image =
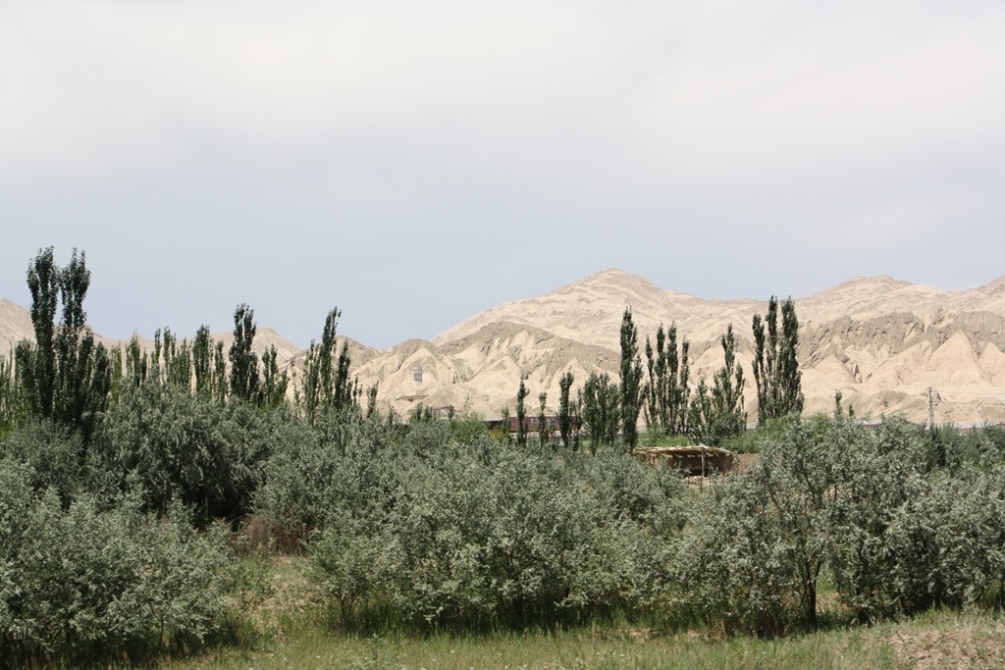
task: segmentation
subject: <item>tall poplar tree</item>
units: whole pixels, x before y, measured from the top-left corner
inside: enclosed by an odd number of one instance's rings
[[[591,452],[595,453],[599,446],[612,446],[616,444],[619,424],[620,389],[618,385],[610,381],[608,373],[598,374],[594,372],[589,377],[579,392],[578,404],[581,409],[581,417],[583,428],[589,435]]]
[[[34,348],[27,340],[19,343],[16,350],[18,376],[27,396],[31,413],[42,418],[53,418],[57,381],[56,348],[56,318],[60,277],[60,271],[54,260],[53,246],[41,250],[29,266],[27,273],[27,282],[31,296],[32,305],[30,311],[35,339]]]
[[[352,408],[359,409],[360,387],[349,378],[351,359],[348,349],[348,342],[344,342],[340,350],[337,345],[337,322],[342,313],[336,306],[327,314],[320,344],[311,342],[304,360],[301,403],[308,418],[313,423],[321,412],[333,410],[340,411]]]
[[[570,401],[570,392],[574,379],[573,373],[569,371],[561,376],[560,381],[560,395],[558,415],[559,429],[562,443],[564,447],[569,448],[570,444],[572,429],[572,411]]]
[[[542,446],[546,445],[549,440],[549,435],[547,423],[546,407],[547,393],[543,391],[538,395],[539,403],[538,428],[539,440]]]
[[[724,366],[715,374],[712,395],[714,412],[717,418],[719,434],[723,437],[741,432],[745,428],[746,416],[744,409],[744,380],[743,367],[735,359],[736,340],[731,322],[720,340],[724,357]]]
[[[769,301],[767,314],[764,319],[758,314],[754,315],[752,322],[755,349],[754,354],[753,369],[758,399],[758,423],[762,424],[769,420],[802,413],[804,401],[801,385],[801,373],[797,362],[798,339],[798,322],[793,301],[789,298],[781,304],[782,328],[780,336],[778,329],[778,302],[773,295]]]
[[[273,408],[277,407],[284,402],[288,384],[288,375],[285,369],[280,371],[278,365],[278,355],[275,346],[271,345],[263,354],[262,361],[262,384],[256,401],[262,406]]]
[[[521,447],[526,447],[527,443],[526,411],[525,400],[529,393],[521,376],[520,384],[518,388],[516,403],[517,431],[517,445]]]
[[[208,325],[202,325],[197,331],[192,347],[192,361],[195,380],[195,388],[198,396],[212,396],[213,371],[213,342]]]
[[[682,339],[679,354],[677,347],[677,330],[675,324],[671,324],[665,332],[661,324],[657,331],[655,351],[648,336],[645,351],[647,359],[648,380],[642,394],[645,401],[644,411],[648,430],[658,430],[667,435],[686,435],[687,429],[690,390],[689,385],[690,368],[688,359],[690,343],[686,338]]]
[[[15,348],[16,377],[23,392],[26,409],[35,416],[56,421],[73,430],[79,431],[86,449],[98,418],[107,405],[111,384],[111,363],[104,345],[95,345],[93,334],[87,326],[83,303],[90,283],[85,254],[74,249],[69,264],[62,269],[55,263],[53,247],[41,250],[28,266],[27,281],[32,298],[31,316],[36,343],[21,341]],[[61,319],[56,321],[57,307],[62,304]]]
[[[778,360],[778,372],[781,390],[779,394],[781,415],[796,414],[801,414],[804,406],[804,397],[801,387],[801,372],[799,368],[797,357],[798,351],[798,330],[799,326],[793,301],[789,298],[782,305],[782,337]]]
[[[626,307],[623,315],[620,334],[621,359],[620,368],[621,376],[620,391],[621,425],[626,449],[631,450],[637,445],[638,437],[637,423],[641,407],[642,366],[638,351],[638,332],[632,318],[631,310]]]
[[[257,394],[259,382],[258,358],[252,349],[253,340],[256,334],[257,326],[254,320],[254,311],[246,304],[241,304],[236,308],[234,316],[234,340],[228,352],[228,357],[231,365],[230,376],[230,390],[232,397],[247,401],[253,400]]]

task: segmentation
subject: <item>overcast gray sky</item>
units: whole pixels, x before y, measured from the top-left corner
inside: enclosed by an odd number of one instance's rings
[[[320,336],[328,308],[343,308],[340,332],[380,348],[414,337],[426,338],[503,301],[536,295],[611,266],[646,276],[659,286],[708,298],[803,297],[857,275],[883,274],[947,289],[972,288],[1005,274],[1005,9],[1001,1],[806,2],[727,0],[722,2],[392,1],[263,2],[244,0],[5,0],[0,9],[0,296],[29,305],[24,269],[40,247],[54,245],[60,262],[76,247],[85,250],[93,279],[86,306],[94,330],[111,337],[150,336],[161,325],[190,336],[201,323],[229,331],[236,304],[249,302],[260,326],[272,326],[301,346]]]

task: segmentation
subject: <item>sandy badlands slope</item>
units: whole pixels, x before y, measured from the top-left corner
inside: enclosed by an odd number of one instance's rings
[[[753,313],[766,311],[766,302],[745,300],[710,301],[654,287],[647,279],[617,270],[607,270],[534,298],[503,304],[468,319],[428,342],[410,341],[377,356],[358,370],[363,383],[381,382],[380,399],[401,411],[410,407],[409,397],[422,396],[426,404],[472,409],[488,416],[498,416],[503,405],[513,408],[521,373],[527,376],[533,408],[540,390],[547,391],[551,408],[557,406],[559,375],[571,369],[580,384],[591,371],[605,371],[617,377],[619,324],[625,306],[631,306],[642,342],[662,324],[676,323],[679,335],[691,340],[692,378],[709,377],[723,364],[718,339],[731,321],[740,340],[740,357],[750,383],[746,395],[751,420],[756,419],[750,364],[752,345],[750,325]],[[934,388],[936,420],[962,422],[1005,421],[1005,278],[971,291],[949,292],[881,277],[855,279],[795,303],[801,326],[800,356],[808,411],[831,411],[836,390],[864,416],[901,412],[918,421],[928,417],[928,387]],[[423,369],[422,383],[413,382],[411,369],[417,365]]]
[[[617,376],[620,317],[626,305],[631,307],[640,332],[640,346],[662,324],[676,323],[679,335],[691,340],[692,378],[710,377],[723,362],[718,340],[730,321],[740,341],[740,357],[750,384],[751,317],[766,310],[766,301],[709,301],[655,287],[647,279],[617,270],[606,270],[538,297],[503,304],[464,321],[430,341],[410,340],[382,352],[349,340],[355,371],[364,387],[379,381],[379,403],[405,413],[419,403],[498,417],[504,405],[513,409],[520,376],[526,376],[534,414],[539,391],[548,392],[549,413],[557,407],[559,375],[571,369],[578,387],[593,370]],[[928,417],[928,387],[934,389],[936,420],[966,423],[1005,420],[1005,277],[970,291],[949,292],[881,277],[855,279],[795,302],[801,325],[800,359],[808,411],[831,411],[836,390],[864,416],[899,413],[920,421]],[[0,351],[7,352],[11,342],[32,333],[26,309],[0,300]],[[276,333],[260,327],[256,349],[275,344],[282,360],[298,365],[303,353]],[[750,421],[756,420],[752,385],[746,391]],[[421,381],[415,381],[415,368],[421,369]]]

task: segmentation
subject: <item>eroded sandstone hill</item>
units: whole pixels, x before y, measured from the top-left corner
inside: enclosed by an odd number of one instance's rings
[[[559,375],[570,369],[580,384],[591,371],[606,372],[616,379],[619,360],[619,325],[625,305],[631,307],[641,343],[661,325],[676,323],[679,335],[691,341],[692,379],[710,378],[723,362],[718,340],[731,322],[740,342],[739,358],[748,375],[746,397],[751,421],[756,420],[755,392],[750,367],[752,351],[751,319],[755,313],[765,313],[766,301],[743,300],[713,301],[658,288],[645,279],[619,270],[606,270],[538,297],[503,304],[468,319],[428,342],[411,341],[376,356],[358,368],[362,383],[380,382],[380,401],[403,412],[420,400],[427,405],[473,410],[488,416],[498,416],[505,405],[512,411],[521,374],[527,378],[531,407],[536,408],[537,394],[546,390],[552,412],[557,404]],[[917,421],[927,420],[931,387],[936,421],[966,423],[1005,420],[1005,278],[969,291],[949,292],[881,277],[855,279],[795,302],[801,325],[800,358],[807,412],[832,411],[836,390],[863,416],[901,413]],[[422,382],[413,380],[413,368],[422,369]]]
[[[409,340],[384,351],[350,341],[354,372],[363,386],[379,383],[378,403],[406,414],[418,404],[498,417],[505,405],[514,410],[516,390],[522,375],[531,393],[528,402],[536,414],[538,392],[547,391],[550,414],[557,408],[559,377],[566,371],[574,372],[577,388],[591,372],[607,372],[616,380],[619,360],[619,325],[625,306],[631,307],[640,335],[640,348],[661,324],[676,323],[679,335],[690,339],[692,379],[709,378],[723,362],[718,340],[730,322],[740,342],[739,358],[748,376],[746,395],[750,422],[756,419],[750,362],[752,350],[751,317],[766,310],[766,301],[743,300],[711,301],[655,287],[645,278],[618,270],[605,270],[537,297],[506,303],[480,313],[430,340]],[[901,413],[914,420],[927,420],[931,388],[936,422],[1005,422],[1005,277],[973,290],[950,292],[880,277],[855,279],[795,302],[801,325],[799,354],[807,412],[831,411],[836,390],[863,416]],[[0,347],[6,353],[13,342],[32,333],[26,309],[0,300]],[[297,368],[304,353],[270,329],[260,328],[256,349],[275,344],[282,360]]]

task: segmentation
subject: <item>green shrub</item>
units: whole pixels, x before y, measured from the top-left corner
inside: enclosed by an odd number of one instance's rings
[[[319,420],[319,428],[312,431],[303,426],[289,428],[277,442],[272,456],[265,465],[265,483],[255,498],[257,509],[269,516],[280,529],[323,528],[333,519],[348,513],[371,524],[371,528],[380,522],[380,506],[384,505],[402,469],[395,461],[399,452],[390,446],[393,438],[391,429],[384,424],[358,418],[329,415]]]
[[[683,489],[670,472],[653,469],[619,453],[596,457],[534,449],[500,449],[496,446],[464,447],[450,442],[449,434],[440,434],[438,448],[433,448],[434,429],[422,434],[421,424],[408,446],[394,451],[376,451],[362,459],[327,453],[326,511],[311,514],[323,521],[310,547],[315,573],[341,609],[344,622],[364,615],[368,604],[392,604],[399,619],[419,624],[459,626],[521,626],[619,611],[635,612],[655,599],[655,592],[665,586],[663,562],[666,543],[652,525],[658,520],[664,530],[674,529],[663,510],[667,498]]]
[[[103,423],[98,442],[93,448],[89,465],[91,472],[109,479],[103,485],[119,491],[138,486],[147,509],[162,513],[174,502],[180,502],[198,511],[202,524],[213,518],[236,519],[251,510],[251,501],[264,478],[264,468],[274,446],[290,428],[291,420],[285,410],[265,411],[246,403],[234,402],[223,405],[182,390],[148,385],[124,389],[120,403],[111,410]]]
[[[467,413],[458,418],[453,419],[449,423],[453,440],[460,444],[470,446],[482,443],[490,439],[488,429],[482,416],[476,413]]]
[[[708,494],[693,498],[689,516],[667,569],[672,577],[673,590],[670,604],[676,610],[676,618],[686,624],[694,622],[730,633],[748,633],[762,635],[778,635],[796,618],[796,595],[799,590],[797,556],[778,514],[769,511],[771,503],[764,490],[748,478],[736,478],[719,484]]]
[[[1005,489],[990,441],[978,435],[965,437],[972,453],[942,467],[931,460],[931,444],[919,428],[900,420],[888,420],[873,431],[840,414],[834,418],[819,416],[775,425],[758,440],[759,463],[746,474],[720,487],[686,528],[675,569],[682,571],[681,581],[692,584],[681,602],[699,612],[703,619],[758,632],[776,632],[788,621],[816,625],[818,580],[823,572],[831,573],[842,603],[863,621],[918,612],[934,606],[962,607],[996,600],[1005,581],[1004,533],[1000,530],[1005,508]],[[965,439],[942,430],[937,439]],[[725,585],[718,600],[713,588],[716,583]],[[697,573],[690,568],[695,564],[707,566]]]
[[[730,632],[777,635],[793,627],[817,624],[819,583],[826,575],[846,608],[863,621],[908,614],[933,606],[996,605],[1005,593],[1005,475],[987,457],[955,468],[930,468],[923,431],[901,421],[889,421],[873,431],[845,417],[820,417],[776,423],[758,435],[759,463],[742,475],[727,477],[702,492],[687,489],[677,474],[611,451],[595,455],[540,449],[511,449],[485,443],[464,447],[453,440],[446,421],[415,422],[402,446],[380,441],[366,426],[347,424],[329,433],[332,437],[282,446],[269,463],[269,480],[261,493],[263,508],[278,519],[317,526],[310,545],[314,574],[338,608],[344,625],[372,624],[378,619],[449,628],[548,625],[617,613],[713,627]]]
[[[176,508],[160,520],[140,513],[138,500],[126,500],[112,510],[102,510],[89,495],[82,495],[65,509],[53,489],[38,496],[31,494],[29,467],[9,460],[0,461],[0,655],[10,667],[44,659],[62,659],[72,663],[128,654],[132,656],[156,653],[164,649],[201,642],[217,628],[224,610],[229,558],[220,534],[198,535]]]
[[[28,480],[32,491],[39,492],[52,488],[64,504],[69,504],[76,492],[85,486],[85,478],[81,470],[79,456],[82,452],[82,443],[79,434],[70,433],[67,429],[49,421],[29,421],[21,428],[12,432],[0,442],[0,459],[23,463],[29,470]]]

